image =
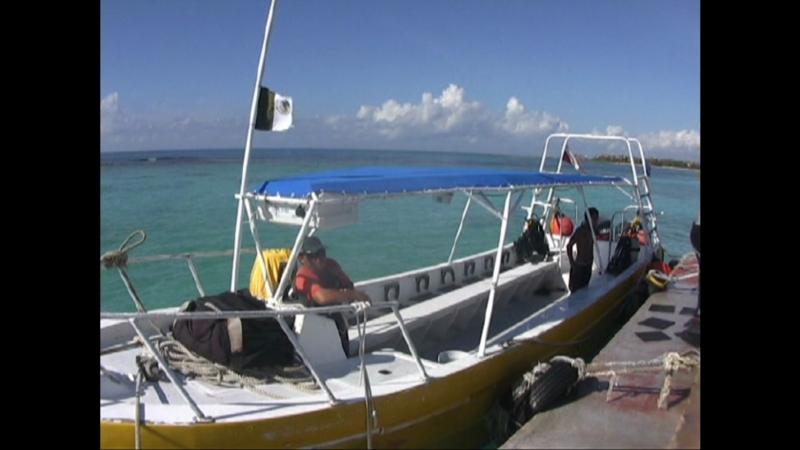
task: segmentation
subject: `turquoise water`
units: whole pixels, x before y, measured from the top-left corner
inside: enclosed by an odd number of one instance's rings
[[[115,250],[133,230],[144,229],[148,237],[146,243],[133,251],[131,257],[189,252],[228,250],[232,248],[237,204],[233,196],[240,188],[242,150],[203,150],[111,153],[101,155],[101,251]],[[437,203],[427,195],[379,201],[365,201],[360,206],[358,224],[317,233],[329,248],[329,254],[337,259],[354,280],[362,280],[441,262],[447,258],[467,198],[457,195],[450,204]],[[296,175],[321,170],[368,165],[497,167],[529,170],[538,168],[540,157],[403,151],[260,149],[255,151],[250,166],[249,187],[256,187],[267,179]],[[688,231],[700,208],[699,179],[697,172],[677,169],[653,167],[652,176],[653,199],[657,210],[664,212],[659,218],[659,229],[669,258],[677,258],[691,250]],[[177,305],[198,295],[185,261],[164,261],[130,266],[129,274],[146,307],[155,308]],[[481,208],[471,208],[456,257],[497,246],[499,221]],[[135,311],[116,270],[101,270],[101,306],[103,311]],[[231,257],[196,260],[206,293],[216,293],[229,289]],[[630,201],[614,188],[586,189],[587,200],[607,217]],[[291,247],[298,228],[262,223],[259,227],[264,247]],[[584,172],[631,177],[629,166],[588,161],[581,163]],[[524,212],[518,208],[509,229],[507,241],[514,241],[521,231]],[[246,287],[253,255],[244,255],[238,285]],[[244,246],[254,247],[245,226]],[[502,208],[503,198],[494,196],[492,200],[498,209]],[[573,191],[562,195],[580,201],[577,192]],[[531,200],[529,194],[521,203],[527,206]]]

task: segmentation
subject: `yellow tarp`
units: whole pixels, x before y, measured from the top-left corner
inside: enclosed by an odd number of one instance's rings
[[[273,286],[277,288],[282,273],[287,264],[291,254],[291,248],[282,248],[280,249],[266,249],[262,252],[266,261],[269,279]],[[272,296],[271,292],[265,282],[260,259],[257,255],[251,271],[250,282],[250,292],[254,297],[265,300]]]

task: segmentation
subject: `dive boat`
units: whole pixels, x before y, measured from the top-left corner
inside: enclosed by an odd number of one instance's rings
[[[634,138],[560,133],[547,137],[538,170],[527,171],[468,167],[367,167],[336,170],[262,182],[258,187],[247,189],[251,137],[274,6],[273,1],[267,23],[244,160],[231,275],[231,292],[243,290],[236,283],[240,267],[242,225],[247,222],[255,246],[254,277],[261,277],[265,291],[248,293],[264,301],[264,310],[191,312],[177,306],[186,299],[175,298],[176,307],[147,311],[126,274],[125,254],[104,255],[100,262],[118,269],[138,309],[135,313],[100,313],[100,431],[102,448],[242,448],[475,446],[475,427],[521,374],[557,353],[564,354],[607,324],[662,253],[642,145]],[[438,264],[355,283],[355,288],[369,295],[371,302],[311,308],[288,295],[294,271],[284,269],[271,279],[266,242],[274,249],[287,243],[269,241],[257,230],[260,222],[299,227],[295,241],[287,252],[286,269],[297,267],[297,255],[305,240],[319,231],[351,225],[359,221],[359,204],[365,200],[391,201],[404,196],[431,196],[445,203],[458,194],[467,198],[450,253]],[[223,367],[204,361],[219,377],[198,376],[202,370],[179,365],[169,348],[175,323],[185,320],[244,320],[267,317],[276,321],[297,356],[302,377],[253,375],[226,371],[237,381],[222,381]],[[583,189],[623,190],[622,201],[608,223],[608,233],[594,232],[594,264],[590,285],[573,293],[568,290],[569,266],[565,237],[552,233],[548,225],[565,193],[576,193],[571,203],[587,205]],[[626,147],[633,178],[561,172],[568,143],[575,140],[619,141]],[[464,223],[472,206],[479,205],[498,219],[498,245],[476,254],[455,258]],[[527,253],[508,241],[512,213],[525,213],[527,229],[541,229],[547,250]],[[612,272],[607,268],[620,242],[635,236],[628,265]],[[335,323],[324,314],[347,313],[351,357],[342,350]],[[205,295],[192,264],[192,253],[174,257],[188,259],[201,299]],[[527,194],[531,202],[519,207]]]

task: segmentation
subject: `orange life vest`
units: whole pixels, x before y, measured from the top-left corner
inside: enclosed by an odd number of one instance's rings
[[[573,233],[574,229],[574,225],[571,219],[567,216],[559,217],[555,217],[552,219],[550,228],[553,235],[558,235],[569,236]]]

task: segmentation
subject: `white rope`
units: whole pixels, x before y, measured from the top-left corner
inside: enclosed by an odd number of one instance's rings
[[[672,377],[678,370],[690,370],[700,366],[700,353],[695,350],[691,350],[681,354],[674,352],[666,353],[654,359],[637,361],[597,363],[590,364],[585,376],[601,377],[606,375],[610,378],[607,398],[609,402],[611,394],[620,374],[651,371],[659,371],[663,370],[666,374],[657,403],[659,409],[666,409],[667,401],[671,391]]]
[[[566,362],[570,364],[578,370],[578,381],[584,378],[586,371],[586,365],[582,358],[571,358],[564,356],[557,356],[552,358],[551,357],[551,361],[561,361]]]
[[[569,363],[578,370],[578,377],[574,385],[588,377],[609,377],[609,386],[606,396],[606,401],[610,401],[612,393],[621,374],[663,370],[666,374],[659,396],[657,405],[659,409],[666,409],[667,401],[671,391],[672,383],[672,377],[678,370],[690,370],[700,366],[700,353],[695,350],[690,350],[681,354],[674,352],[670,352],[649,360],[631,361],[623,361],[587,364],[580,358],[572,358],[565,356],[555,356],[550,361],[561,361]],[[546,363],[541,363],[534,368],[533,373],[529,372],[524,375],[525,384],[532,384],[533,380],[537,377],[539,372],[545,371],[550,365]]]

